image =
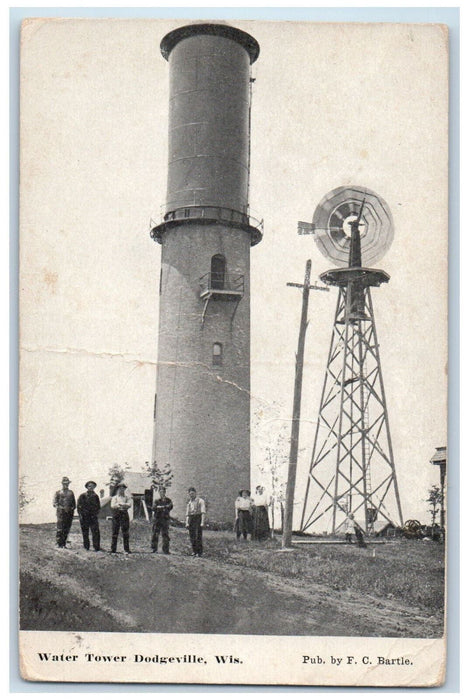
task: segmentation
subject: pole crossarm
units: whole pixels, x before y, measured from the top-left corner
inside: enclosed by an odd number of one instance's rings
[[[313,284],[308,286],[309,289],[320,291],[329,292],[330,288],[329,287],[316,285]],[[299,289],[304,289],[305,285],[304,284],[288,282],[286,285],[292,287],[301,288]]]

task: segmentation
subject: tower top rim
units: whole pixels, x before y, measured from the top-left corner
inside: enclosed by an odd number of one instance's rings
[[[164,36],[160,44],[160,49],[163,56],[166,60],[169,60],[169,56],[174,47],[182,40],[188,37],[199,35],[208,35],[231,39],[235,41],[245,49],[249,55],[250,63],[253,64],[257,59],[259,55],[260,49],[258,42],[248,33],[229,25],[213,23],[202,23],[186,25],[173,30]]]

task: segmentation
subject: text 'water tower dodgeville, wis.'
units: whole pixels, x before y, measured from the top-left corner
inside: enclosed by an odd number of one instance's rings
[[[262,224],[252,219],[249,212],[251,65],[258,57],[259,47],[255,39],[245,32],[223,24],[194,24],[176,29],[165,36],[160,44],[163,57],[168,60],[170,76],[168,172],[167,197],[163,222],[152,229],[151,235],[162,247],[161,257],[157,384],[154,414],[153,460],[160,466],[170,463],[174,476],[171,491],[176,518],[183,516],[188,487],[193,486],[207,500],[209,521],[232,521],[233,504],[240,488],[250,488],[250,248],[262,239]]]

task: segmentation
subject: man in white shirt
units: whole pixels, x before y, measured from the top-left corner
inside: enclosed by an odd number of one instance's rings
[[[129,516],[128,511],[132,504],[132,497],[125,493],[127,487],[125,483],[120,483],[117,487],[117,493],[111,499],[110,506],[113,512],[112,521],[112,536],[111,553],[116,553],[118,536],[120,528],[122,528],[122,532],[124,551],[129,554],[131,553],[129,547]]]
[[[241,490],[238,497],[235,502],[235,516],[236,534],[238,541],[242,534],[245,541],[248,534],[252,534],[252,518],[251,514],[253,506],[253,502],[250,496],[250,490]]]
[[[355,531],[354,522],[354,518],[353,514],[347,514],[345,524],[345,539],[347,543],[352,543],[352,535],[353,535]]]
[[[186,526],[189,530],[189,534],[193,552],[192,557],[202,557],[203,550],[202,539],[202,533],[205,522],[205,515],[206,511],[204,499],[197,497],[195,488],[192,487],[188,489],[189,497],[186,510]]]

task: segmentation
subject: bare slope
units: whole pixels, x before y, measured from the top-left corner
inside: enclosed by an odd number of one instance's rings
[[[150,526],[140,522],[131,525],[131,555],[87,552],[82,548],[78,525],[74,523],[70,538],[71,550],[55,550],[54,529],[51,525],[21,527],[21,628],[48,630],[168,632],[299,635],[379,636],[398,637],[437,637],[443,634],[444,578],[444,547],[434,542],[397,541],[361,550],[351,546],[307,545],[289,553],[279,553],[277,543],[236,543],[231,533],[205,532],[205,558],[195,559],[189,557],[188,535],[184,530],[172,529],[171,556],[150,554]],[[109,548],[110,524],[102,523],[103,547]]]

